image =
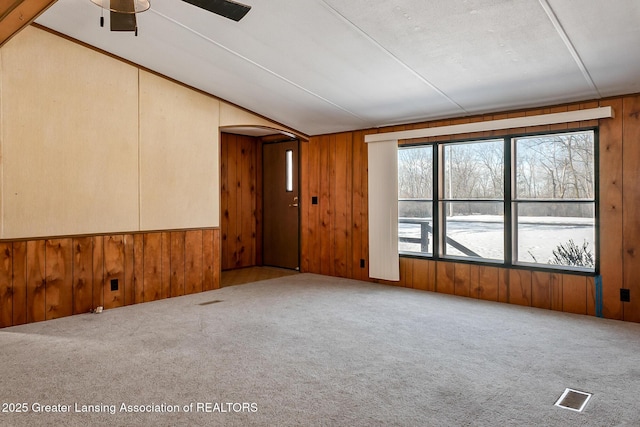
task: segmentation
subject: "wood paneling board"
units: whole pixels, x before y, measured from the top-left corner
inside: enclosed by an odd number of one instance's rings
[[[33,240],[27,242],[27,323],[42,321],[46,319],[46,310],[45,261],[45,240]]]
[[[236,205],[236,216],[231,219],[235,224],[235,228],[236,232],[235,236],[234,247],[235,259],[234,268],[239,268],[243,267],[245,252],[245,243],[243,225],[243,217],[249,212],[243,212],[243,193],[245,189],[245,167],[243,141],[243,136],[237,136],[235,147],[235,162],[236,174],[234,186],[229,190],[232,192],[231,196],[234,200]]]
[[[320,145],[320,160],[319,164],[320,168],[319,221],[319,227],[318,232],[319,242],[320,274],[333,275],[332,250],[331,222],[332,214],[331,195],[332,197],[331,187],[334,182],[334,177],[331,176],[331,167],[330,163],[332,147],[332,136],[327,135],[319,137]]]
[[[509,303],[520,305],[529,306],[531,305],[531,286],[532,281],[531,276],[531,271],[525,270],[511,269],[509,272]]]
[[[263,159],[262,155],[263,145],[261,141],[257,139],[255,149],[255,167],[256,171],[255,175],[256,185],[256,189],[254,201],[255,203],[255,212],[254,216],[255,224],[255,239],[254,239],[256,247],[255,252],[255,265],[259,266],[263,265],[263,226],[262,222],[263,214],[263,188]]]
[[[161,232],[156,233],[150,233],[144,234],[144,253],[143,257],[144,269],[143,277],[144,295],[144,302],[153,301],[169,297],[170,296],[163,293],[163,280],[162,245],[163,241]]]
[[[7,327],[13,325],[13,255],[12,242],[0,243],[0,327]]]
[[[623,194],[622,190],[623,178],[622,158],[623,148],[623,103],[621,98],[602,102],[601,106],[611,106],[615,113],[615,117],[611,119],[604,119],[600,121],[599,136],[599,169],[600,205],[599,210],[600,240],[599,244],[600,270],[602,278],[603,317],[622,320],[623,316],[622,305],[619,296],[619,290],[623,283],[623,250],[621,239],[613,236],[623,236]]]
[[[478,277],[478,290],[477,297],[484,300],[494,301],[498,301],[499,270],[497,267],[485,266],[479,266]]]
[[[352,276],[354,279],[365,280],[368,278],[368,254],[365,254],[363,240],[365,237],[363,233],[364,224],[367,220],[363,210],[366,204],[364,197],[364,186],[366,186],[366,159],[364,155],[366,149],[363,132],[359,131],[353,133],[352,150],[353,154],[352,179],[353,184],[352,189],[353,198],[352,203],[352,226],[351,230],[352,236]],[[364,260],[364,267],[361,266],[361,260]]]
[[[470,268],[469,264],[455,263],[454,266],[454,291],[455,295],[467,297],[471,296],[470,295]]]
[[[162,298],[167,298],[171,297],[171,232],[162,232],[162,245],[161,260],[162,278],[161,282],[162,290]]]
[[[509,269],[499,268],[498,271],[498,297],[497,302],[509,303],[509,294],[510,278]]]
[[[428,290],[429,282],[428,284],[429,276],[429,262],[423,259],[414,259],[413,266],[413,278],[412,287],[415,289],[424,290]]]
[[[240,184],[242,188],[241,209],[241,238],[242,246],[240,260],[241,266],[246,267],[255,265],[255,205],[254,201],[255,195],[255,167],[253,159],[255,147],[254,138],[244,137],[242,140],[241,150],[242,180]]]
[[[93,307],[93,245],[94,239],[91,237],[79,237],[73,239],[73,265],[72,269],[73,273],[73,314],[88,313]]]
[[[352,202],[352,181],[351,177],[352,151],[352,139],[351,134],[341,133],[336,136],[335,141],[335,159],[333,163],[335,164],[334,192],[335,196],[332,200],[334,214],[332,232],[334,236],[334,274],[339,277],[352,277],[351,272],[351,260],[348,254],[351,254]]]
[[[320,202],[320,193],[322,180],[320,174],[320,164],[321,160],[320,153],[320,148],[323,140],[319,137],[313,137],[309,139],[309,177],[310,181],[309,190],[308,201],[311,205],[309,212],[309,226],[307,230],[307,235],[309,242],[309,252],[307,255],[310,273],[320,273],[322,261],[320,255],[322,230],[320,226],[322,206]],[[315,197],[316,204],[312,204]]]
[[[236,266],[238,259],[238,253],[236,245],[237,239],[237,221],[235,220],[238,216],[236,198],[237,194],[236,190],[237,182],[236,173],[237,175],[236,148],[237,137],[232,134],[227,142],[228,146],[227,163],[227,184],[228,198],[225,211],[228,216],[228,220],[226,230],[226,241],[224,247],[225,251],[223,255],[224,269],[230,269]]]
[[[221,262],[220,257],[220,229],[214,229],[213,232],[214,232],[213,236],[214,240],[214,266],[213,270],[214,276],[214,289],[219,289],[220,287]]]
[[[413,271],[414,259],[410,258],[401,257],[399,261],[400,279],[396,285],[411,288],[413,288],[414,284]]]
[[[94,236],[93,249],[93,307],[94,309],[100,306],[104,307],[104,295],[103,291],[104,281],[104,236]]]
[[[104,237],[104,283],[103,287],[104,303],[104,308],[107,309],[124,306],[125,300],[125,260],[124,235],[111,235]],[[113,291],[112,288],[112,280],[113,282]]]
[[[185,231],[176,231],[171,233],[171,296],[174,297],[184,295],[185,289]]]
[[[134,263],[133,286],[134,284],[134,304],[145,302],[144,275],[144,234],[135,234],[133,241]]]
[[[479,294],[480,284],[479,280],[480,270],[480,265],[469,264],[469,296],[475,298],[479,298]]]
[[[28,314],[27,297],[27,242],[23,241],[17,241],[12,243],[13,253],[13,325],[18,325],[27,323]]]
[[[222,269],[228,269],[232,267],[226,267],[229,265],[229,248],[227,243],[230,230],[230,224],[229,201],[230,197],[229,186],[229,172],[228,163],[230,159],[229,150],[230,152],[231,139],[229,134],[221,133],[221,145],[220,149],[221,155],[220,161],[221,167],[221,217],[220,226],[222,233]]]
[[[551,309],[551,273],[538,271],[533,271],[531,280],[532,284],[531,289],[531,306],[546,309]]]
[[[563,309],[563,275],[559,273],[551,273],[550,276],[551,302],[551,310],[562,311]]]
[[[593,316],[597,315],[596,314],[596,300],[595,279],[592,277],[586,277],[586,285],[587,299],[586,303],[587,305],[586,310],[586,314]]]
[[[202,292],[203,288],[203,235],[202,230],[191,230],[186,232],[185,237],[185,294],[189,294]]]
[[[64,239],[51,239],[46,241],[45,257],[46,287],[46,320],[73,315],[73,277],[72,273],[73,257],[72,239],[66,238]]]
[[[587,314],[587,294],[586,277],[582,276],[564,274],[563,277],[562,291],[563,295],[563,311],[578,314]]]
[[[362,150],[361,154],[363,163],[365,166],[361,176],[362,182],[361,224],[363,224],[361,228],[362,254],[365,259],[367,268],[363,273],[365,279],[368,278],[369,272],[368,268],[369,264],[369,241],[368,202],[369,187],[368,186],[368,152],[365,146]],[[364,135],[361,140],[364,141]]]
[[[436,291],[436,267],[437,263],[434,261],[427,261],[428,267],[427,289],[426,290],[434,292]]]
[[[300,272],[309,272],[309,240],[308,235],[310,227],[309,218],[309,211],[311,203],[311,197],[309,191],[309,185],[310,179],[308,174],[309,168],[309,145],[308,141],[301,141],[299,145],[300,169],[300,192],[299,190],[300,204]]]
[[[203,291],[214,290],[214,267],[215,269],[214,260],[214,230],[208,229],[203,230]]]
[[[437,262],[436,267],[437,268],[436,275],[436,291],[442,293],[451,294],[455,294],[455,264],[451,262]]]
[[[135,268],[134,243],[134,234],[128,234],[124,236],[125,260],[124,298],[124,304],[129,305],[134,304],[135,300],[135,280],[134,282]]]
[[[640,274],[640,187],[638,183],[638,176],[640,165],[640,109],[640,96],[628,96],[623,99],[623,196],[624,200],[623,207],[623,283],[625,288],[630,290],[631,301],[623,303],[623,319],[629,321],[640,322],[640,282],[638,278]]]

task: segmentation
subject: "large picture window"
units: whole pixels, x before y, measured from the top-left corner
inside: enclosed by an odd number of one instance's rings
[[[517,135],[502,138],[399,146],[398,153],[399,218],[398,222],[399,249],[401,253],[438,258],[465,259],[471,261],[568,269],[582,271],[596,271],[596,134],[594,129],[541,135]]]

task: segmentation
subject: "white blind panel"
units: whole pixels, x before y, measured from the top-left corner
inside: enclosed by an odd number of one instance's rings
[[[368,186],[369,230],[369,277],[393,281],[399,281],[398,228],[398,214],[397,153],[397,140],[368,143]]]

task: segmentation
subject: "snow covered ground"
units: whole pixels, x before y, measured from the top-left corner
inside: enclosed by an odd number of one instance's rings
[[[518,227],[518,261],[523,262],[535,262],[546,264],[553,256],[552,251],[562,244],[566,244],[571,238],[580,248],[585,240],[590,250],[595,253],[594,219],[588,218],[552,217],[520,217]],[[502,216],[481,215],[448,217],[446,226],[447,236],[475,252],[484,258],[500,260],[504,259],[504,228]],[[420,238],[420,224],[405,224],[399,223],[399,237]],[[400,252],[420,252],[420,244],[399,242],[399,248]],[[446,254],[464,257],[466,255],[447,244]],[[429,239],[429,251],[433,251],[431,233]]]

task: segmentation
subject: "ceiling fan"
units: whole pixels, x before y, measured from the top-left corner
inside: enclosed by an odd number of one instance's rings
[[[91,2],[110,12],[110,27],[111,31],[132,31],[137,37],[137,27],[136,14],[150,9],[150,0],[91,0]],[[237,22],[239,21],[247,14],[251,7],[231,0],[181,0],[192,5]],[[100,25],[104,27],[104,17],[100,17]]]

